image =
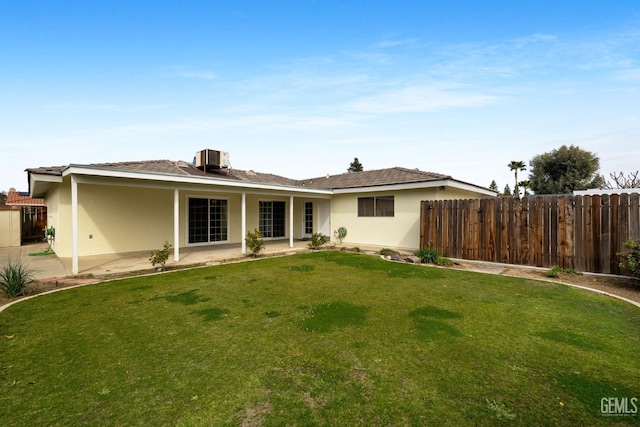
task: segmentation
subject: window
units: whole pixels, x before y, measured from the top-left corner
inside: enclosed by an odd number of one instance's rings
[[[228,201],[224,199],[189,198],[188,209],[188,243],[199,243],[222,242],[228,240]]]
[[[304,233],[307,235],[311,235],[313,232],[313,203],[311,202],[305,202],[304,205]]]
[[[380,196],[378,197],[366,197],[358,198],[358,217],[394,217],[394,196]]]
[[[259,230],[262,232],[263,236],[268,238],[275,237],[285,237],[285,201],[259,201]]]

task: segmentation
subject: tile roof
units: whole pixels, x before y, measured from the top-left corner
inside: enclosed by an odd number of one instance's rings
[[[397,167],[392,168],[352,172],[300,181],[302,186],[314,188],[321,188],[340,189],[368,187],[386,185],[425,182],[446,179],[452,179],[450,176],[436,173],[422,171],[417,169],[410,169]]]
[[[13,187],[7,194],[5,204],[8,206],[45,206],[44,199],[40,198],[32,198],[26,193],[17,192]]]
[[[426,182],[452,178],[451,176],[418,170],[399,167],[346,173],[302,180],[295,180],[278,175],[233,169],[203,172],[191,163],[182,161],[160,160],[138,161],[81,165],[69,165],[73,166],[122,171],[130,171],[180,175],[199,176],[242,181],[247,182],[310,188],[317,189],[340,189],[369,187],[398,184]],[[60,176],[68,166],[57,166],[26,169],[30,173],[54,175]]]

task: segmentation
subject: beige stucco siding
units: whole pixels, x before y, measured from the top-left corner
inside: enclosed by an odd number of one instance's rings
[[[45,202],[47,209],[47,226],[55,228],[55,238],[50,244],[58,256],[63,257],[71,257],[71,203],[70,182],[70,178],[65,178],[63,185],[57,185],[53,186],[46,195]]]
[[[169,190],[88,184],[78,184],[78,252],[82,255],[91,255],[137,251],[161,248],[165,241],[173,242],[173,192]]]
[[[0,247],[17,247],[21,245],[21,209],[16,209],[14,210],[0,210]]]
[[[403,190],[387,192],[371,192],[340,194],[334,195],[331,204],[331,214],[332,230],[344,226],[347,230],[347,235],[342,243],[346,245],[365,245],[383,247],[408,249],[413,250],[418,249],[420,237],[420,201],[425,200],[463,199],[480,197],[475,193],[447,187],[444,191],[437,188],[428,189]],[[373,196],[394,196],[394,217],[358,217],[357,201],[358,197],[370,197]]]

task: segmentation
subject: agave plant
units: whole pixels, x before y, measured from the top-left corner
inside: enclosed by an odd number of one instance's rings
[[[9,298],[25,295],[26,289],[26,285],[34,279],[34,272],[19,260],[15,261],[8,257],[7,264],[0,267],[0,288]]]

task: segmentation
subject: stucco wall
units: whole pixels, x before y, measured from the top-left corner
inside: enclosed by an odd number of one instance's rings
[[[4,210],[4,209],[0,211],[0,247],[17,247],[21,245],[21,209],[11,210]]]
[[[173,219],[174,193],[172,189],[139,188],[126,186],[116,186],[104,184],[78,184],[78,251],[80,256],[152,250],[160,248],[165,240],[173,245]],[[63,184],[52,186],[45,199],[48,210],[48,225],[56,228],[56,239],[52,246],[59,257],[72,257],[71,228],[71,184],[69,178],[65,178]],[[196,189],[180,191],[178,196],[180,221],[179,232],[180,247],[188,246],[187,238],[188,230],[188,197],[220,198],[228,200],[229,216],[229,241],[220,243],[241,243],[243,239],[241,219],[242,209],[242,196],[238,193]],[[247,194],[246,199],[247,230],[251,231],[258,227],[258,201],[263,200],[273,200],[284,201],[286,205],[285,230],[287,239],[289,235],[289,196]],[[294,198],[293,238],[301,238],[303,234],[303,201],[313,199]],[[317,215],[317,200],[314,200],[314,215]]]
[[[345,245],[361,245],[418,250],[420,237],[420,201],[425,200],[437,200],[479,198],[478,194],[462,190],[447,188],[443,190],[436,188],[430,189],[408,190],[385,192],[352,193],[334,195],[331,204],[331,216],[332,230],[344,226],[347,230],[347,235],[343,241]],[[370,197],[372,196],[394,196],[394,217],[358,217],[357,210],[357,197]]]

